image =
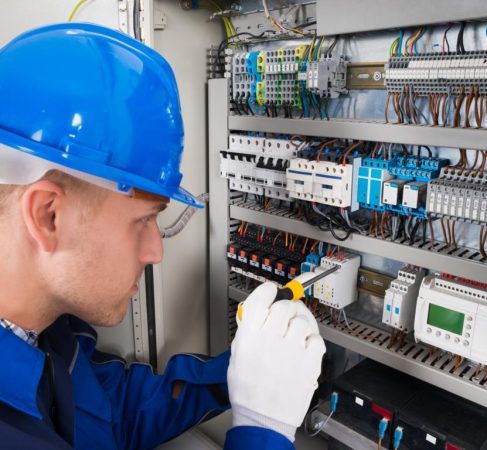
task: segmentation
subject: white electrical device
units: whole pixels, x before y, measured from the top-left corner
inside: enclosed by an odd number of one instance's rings
[[[320,265],[314,268],[314,273],[321,273],[335,266],[339,266],[339,269],[313,284],[313,295],[324,305],[339,309],[343,308],[357,300],[357,279],[361,258],[357,255],[347,253],[338,257],[332,256],[326,256],[321,259]]]
[[[399,271],[397,279],[393,280],[390,286],[385,292],[382,322],[399,330],[409,331],[413,329],[417,298],[422,281],[426,272],[422,269],[410,267],[405,267]]]
[[[436,274],[425,277],[421,286],[417,303],[414,328],[415,328],[415,339],[483,364],[487,364],[487,287],[483,286],[473,286],[467,283],[455,280],[445,279]]]
[[[220,172],[221,176],[230,180],[229,185],[230,189],[257,195],[264,195],[269,198],[288,201],[290,197],[286,187],[286,170],[288,159],[296,156],[298,150],[286,139],[267,139],[259,137],[231,134],[229,138],[229,149],[220,153]]]
[[[346,208],[350,207],[352,212],[357,210],[359,207],[357,200],[358,173],[361,162],[361,158],[355,158],[352,164],[344,164],[326,161],[311,161],[301,158],[291,159],[286,173],[287,183],[287,188],[291,197],[298,199],[305,200],[342,208]]]

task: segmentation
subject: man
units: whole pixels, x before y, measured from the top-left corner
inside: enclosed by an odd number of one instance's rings
[[[96,333],[87,323],[109,327],[122,321],[145,265],[160,262],[163,250],[156,218],[171,199],[199,207],[197,199],[180,187],[179,165],[183,146],[183,129],[177,88],[171,68],[159,54],[121,33],[91,24],[58,24],[24,33],[0,50],[0,217],[2,268],[0,275],[0,446],[4,449],[150,449],[228,408],[227,383],[235,425],[227,434],[226,449],[293,449],[294,435],[306,412],[318,378],[324,347],[314,319],[301,302],[282,301],[272,305],[277,289],[270,283],[263,284],[244,302],[231,357],[227,352],[213,359],[187,355],[173,356],[162,376],[154,375],[148,365],[136,364],[127,367],[121,358],[96,351]]]

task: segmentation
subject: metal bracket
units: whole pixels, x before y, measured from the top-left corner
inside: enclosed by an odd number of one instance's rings
[[[163,30],[166,28],[167,24],[167,17],[164,11],[161,10],[155,7],[154,10],[154,29],[157,30]]]
[[[128,1],[126,0],[118,0],[118,13],[119,27],[120,31],[124,32],[124,33],[128,34]]]

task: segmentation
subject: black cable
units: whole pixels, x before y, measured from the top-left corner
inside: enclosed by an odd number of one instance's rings
[[[134,35],[135,39],[139,40],[140,41],[141,40],[140,19],[140,0],[134,0],[133,11],[133,23]]]
[[[343,242],[344,241],[346,241],[349,237],[352,231],[349,227],[345,230],[346,232],[345,236],[338,236],[335,231],[335,230],[332,225],[332,220],[330,217],[329,222],[329,230],[335,239],[336,239]]]
[[[449,24],[446,30],[445,29],[444,38],[448,51],[448,55],[450,52],[450,47],[447,35],[448,31],[452,28],[453,24]]]
[[[409,153],[406,146],[403,144],[401,144],[402,150],[403,155],[407,157],[408,155],[409,157]]]
[[[259,39],[263,37],[266,33],[270,33],[274,34],[277,32],[273,30],[266,30],[264,31],[258,35],[248,32],[244,32],[236,33],[236,34],[225,39],[219,44],[217,55],[220,64],[222,63],[221,59],[222,57],[221,53],[222,53],[224,46],[229,44],[229,40],[230,41],[238,37],[245,36],[249,36],[255,39]],[[139,1],[141,0],[136,0]]]
[[[255,114],[251,106],[250,101],[250,93],[248,93],[246,103],[248,110],[253,117]]]
[[[294,26],[295,29],[300,29],[311,26],[315,25],[318,23],[315,21],[311,21],[313,22],[308,22]]]
[[[409,243],[410,246],[414,244],[415,240],[415,237],[419,227],[421,220],[417,218],[415,223],[410,234],[410,238]]]
[[[466,53],[463,42],[464,32],[466,24],[465,22],[461,22],[461,24],[460,29],[458,33],[457,40],[456,49],[457,53],[465,54]]]

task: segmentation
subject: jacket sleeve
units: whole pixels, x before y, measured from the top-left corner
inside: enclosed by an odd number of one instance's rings
[[[224,450],[246,450],[250,449],[269,450],[294,450],[295,448],[293,444],[286,438],[282,435],[272,430],[264,428],[248,426],[241,426],[230,429],[227,433]]]
[[[95,350],[91,360],[93,369],[99,382],[110,399],[113,432],[119,444],[119,448],[128,449],[150,449],[177,436],[191,427],[215,416],[229,408],[226,378],[229,356],[228,351],[215,358],[204,357],[199,355],[183,354],[172,357],[162,375],[154,375],[151,366],[143,364],[133,364],[127,367],[119,363],[104,363],[100,361],[112,356]],[[176,399],[172,398],[173,383],[178,380],[185,381],[184,387]]]

